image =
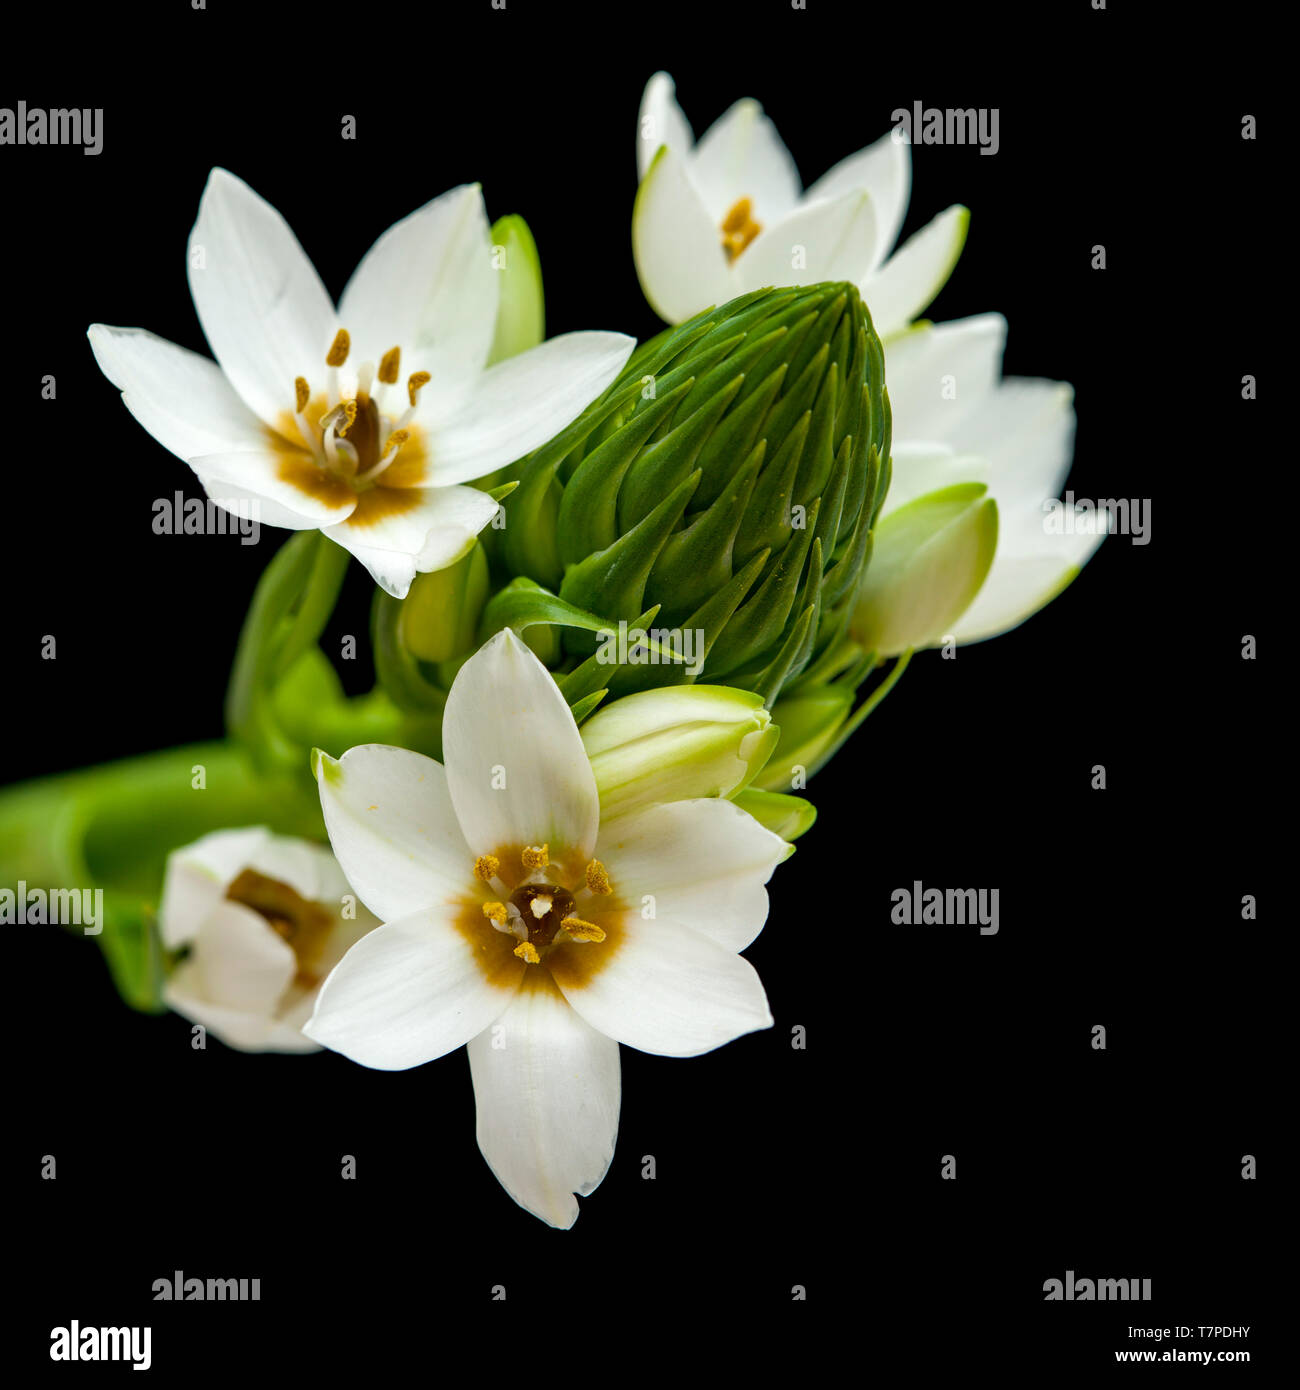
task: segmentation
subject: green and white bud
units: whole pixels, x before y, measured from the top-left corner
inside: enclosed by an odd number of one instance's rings
[[[773,792],[750,787],[733,798],[736,805],[750,814],[766,828],[789,842],[793,842],[811,828],[817,817],[816,806],[801,797]]]
[[[462,559],[442,570],[417,575],[405,600],[400,601],[398,628],[400,639],[410,653],[424,662],[439,663],[470,653],[475,645],[475,633],[489,590],[488,564],[482,546],[476,542]]]
[[[849,632],[862,647],[884,657],[940,643],[976,597],[991,567],[997,543],[998,517],[996,504],[983,483],[962,483],[921,496],[883,517],[876,526],[871,568],[863,577]]]
[[[597,711],[581,728],[583,742],[591,762],[600,797],[602,818],[606,820],[651,803],[703,797],[733,797],[744,789],[765,764],[777,742],[778,731],[759,695],[724,686],[691,685],[646,691],[626,696]]]

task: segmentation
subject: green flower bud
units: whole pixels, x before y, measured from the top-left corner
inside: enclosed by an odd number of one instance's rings
[[[493,264],[501,279],[494,338],[488,360],[492,364],[537,346],[544,340],[544,301],[540,262],[535,242],[523,217],[511,215],[499,219],[491,228]]]
[[[779,713],[781,736],[777,747],[757,780],[757,785],[766,791],[786,793],[804,788],[808,777],[823,761],[854,705],[854,690],[835,686],[829,686],[792,697],[777,702]]]
[[[500,556],[509,572],[532,580],[576,609],[615,627],[656,611],[654,630],[680,634],[704,660],[644,661],[614,670],[608,684],[611,694],[700,680],[743,688],[769,703],[842,638],[870,547],[871,525],[888,486],[890,427],[882,349],[856,289],[840,283],[754,292],[661,334],[638,349],[615,384],[555,439],[511,470],[520,486],[510,501]],[[565,626],[564,648],[577,661],[597,650],[594,631]]]
[[[763,766],[776,744],[778,733],[759,695],[724,686],[695,685],[646,691],[629,695],[597,711],[581,728],[600,796],[602,818],[606,820],[651,803],[701,797],[731,797],[743,789]]]
[[[864,578],[850,626],[851,635],[865,648],[885,657],[941,642],[978,593],[992,563],[997,541],[998,523],[996,503],[987,497],[984,483],[963,483],[921,496],[883,518],[876,528],[872,565]]]
[[[489,581],[487,561],[481,545],[476,542],[461,560],[444,569],[416,575],[405,600],[401,601],[398,628],[399,639],[411,654],[428,663],[440,663],[468,653],[474,648],[476,627],[488,595]]]
[[[763,826],[791,843],[811,828],[817,817],[816,807],[804,798],[761,790],[751,787],[734,796],[735,804],[758,820]]]

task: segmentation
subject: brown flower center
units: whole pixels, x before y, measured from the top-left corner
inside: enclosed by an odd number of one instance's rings
[[[272,928],[293,950],[297,967],[294,982],[307,990],[320,983],[318,968],[327,938],[335,923],[333,915],[319,904],[302,898],[290,885],[250,869],[244,869],[229,886],[225,897],[252,909],[264,918]]]

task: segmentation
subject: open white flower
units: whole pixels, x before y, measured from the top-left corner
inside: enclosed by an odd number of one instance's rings
[[[191,948],[165,984],[164,1000],[172,1009],[203,1026],[232,1048],[247,1051],[310,1052],[319,1048],[300,1031],[312,1011],[321,982],[354,943],[378,923],[355,899],[333,855],[322,846],[255,827],[214,832],[173,853],[168,859],[158,924],[167,949]]]
[[[964,244],[970,214],[958,204],[946,210],[891,254],[907,209],[911,182],[910,146],[893,132],[839,163],[803,192],[795,162],[757,101],[737,101],[698,141],[675,99],[673,80],[662,71],[650,79],[643,96],[638,135],[639,187],[633,214],[633,250],[643,291],[655,311],[671,324],[753,289],[846,280],[858,285],[882,339],[902,329],[930,303],[949,277]]]
[[[892,477],[854,622],[857,639],[883,656],[952,639],[960,644],[988,639],[1016,627],[1063,591],[1095,551],[1107,531],[1080,521],[1071,534],[1051,524],[1047,504],[1060,496],[1072,462],[1075,421],[1072,387],[1062,382],[1000,376],[1008,323],[997,313],[945,323],[917,325],[888,344],[887,377],[895,424]]]
[[[359,895],[385,924],[356,944],[326,981],[306,1033],[366,1066],[389,1069],[413,1067],[467,1044],[477,1106],[479,1146],[496,1176],[518,1203],[553,1226],[571,1227],[578,1213],[575,1193],[587,1195],[600,1183],[612,1158],[620,1103],[619,1041],[643,1051],[677,1057],[700,1054],[773,1022],[756,971],[739,954],[761,930],[768,910],[764,884],[791,847],[727,800],[699,799],[654,805],[602,824],[596,781],[571,711],[541,662],[506,628],[466,663],[453,682],[444,717],[445,767],[412,751],[376,745],[352,748],[338,762],[318,754],[316,768],[331,845]]]
[[[457,559],[497,511],[487,494],[464,485],[534,450],[566,424],[616,377],[635,344],[625,335],[597,332],[569,333],[489,367],[500,292],[479,186],[454,188],[391,227],[361,260],[336,310],[312,264],[281,215],[241,180],[221,169],[211,171],[189,246],[189,282],[195,306],[216,363],[139,329],[92,325],[88,333],[98,363],[142,426],[193,469],[211,499],[231,510],[252,506],[265,525],[319,530],[355,555],[387,592],[403,598],[415,574],[440,569]]]

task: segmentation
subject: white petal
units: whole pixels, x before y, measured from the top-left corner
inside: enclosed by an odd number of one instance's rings
[[[265,827],[213,831],[198,840],[173,852],[167,859],[158,917],[160,932],[164,946],[172,950],[193,940],[210,911],[221,903],[230,884],[272,840],[271,832]]]
[[[595,780],[572,713],[548,671],[508,627],[491,639],[459,670],[449,693],[443,719],[443,739],[448,785],[465,839],[477,854],[494,852],[497,848],[550,844],[553,854],[568,850],[584,862],[592,856],[600,814]]]
[[[453,188],[389,228],[364,257],[346,287],[339,308],[339,322],[350,331],[358,362],[376,362],[394,345],[403,348],[403,371],[429,370],[434,380],[426,387],[426,406],[474,377],[485,365],[494,332],[499,292],[498,272],[493,268],[489,228],[479,184]]]
[[[991,395],[985,398],[960,428],[962,446],[987,457],[990,463],[990,487],[1001,507],[1017,508],[1021,502],[1036,504],[1060,494],[1072,462],[1075,425],[1072,388],[1066,383],[1010,377]]]
[[[876,224],[869,194],[862,190],[852,190],[838,197],[802,206],[775,224],[771,224],[736,258],[735,269],[744,290],[842,280],[859,281],[871,263],[876,237]]]
[[[421,912],[381,926],[363,937],[347,954],[322,985],[313,1014],[303,1031],[317,1042],[367,1067],[395,1071],[423,1064],[461,1046],[482,1031],[510,1005],[526,966],[512,955],[501,934],[490,933],[504,944],[487,961],[471,934],[462,932],[438,912]]]
[[[303,1035],[291,1021],[271,1015],[253,1014],[213,1003],[202,997],[195,982],[193,962],[183,962],[164,987],[163,998],[169,1008],[203,1027],[227,1046],[245,1052],[311,1053],[319,1050],[319,1045]]]
[[[244,403],[215,362],[143,330],[92,324],[87,334],[99,368],[122,393],[124,403],[140,424],[167,449],[186,461],[198,455],[265,448],[266,436],[262,422]]]
[[[893,444],[891,451],[892,469],[889,490],[881,512],[881,519],[918,497],[962,483],[973,482],[987,483],[990,469],[987,460],[973,454],[959,453],[950,446],[939,443],[907,441]]]
[[[632,233],[634,260],[643,293],[654,311],[669,324],[681,323],[695,314],[732,298],[737,293],[722,244],[720,222],[710,213],[687,173],[682,158],[667,148],[659,153],[638,188],[634,205]]]
[[[637,905],[602,943],[561,945],[547,958],[547,965],[571,1005],[599,1032],[642,1051],[666,1056],[692,1056],[707,1052],[746,1033],[771,1026],[772,1020],[761,982],[754,968],[742,957],[691,927],[660,915],[648,921],[642,919]]]
[[[743,99],[735,103],[700,139],[689,162],[689,173],[701,193],[715,224],[719,224],[732,206],[742,198],[752,199],[754,217],[761,223],[781,218],[793,209],[800,196],[801,185],[796,165],[772,123],[755,100]]]
[[[333,306],[316,271],[282,216],[240,179],[218,167],[210,175],[189,244],[189,280],[193,299],[209,344],[230,382],[250,409],[274,426],[285,411],[292,412],[296,376],[320,382],[336,324]]]
[[[874,270],[885,258],[898,236],[910,197],[911,177],[910,145],[896,138],[892,131],[876,142],[839,162],[804,193],[804,202],[838,196],[853,189],[866,189],[870,195],[877,220],[875,249],[870,269]]]
[[[885,347],[886,378],[896,439],[934,441],[951,445],[965,453],[981,452],[962,427],[986,404],[998,385],[1007,330],[1006,320],[1001,314],[985,314],[943,323],[918,325],[892,339]]]
[[[605,865],[620,898],[639,907],[645,894],[653,895],[657,914],[692,927],[732,951],[744,950],[760,932],[768,915],[767,882],[776,866],[790,855],[792,847],[730,801],[710,798],[661,804],[602,825],[596,855]]]
[[[674,83],[668,73],[660,72],[652,76],[645,89],[639,113],[637,153],[638,179],[644,178],[659,147],[664,144],[681,156],[687,155],[694,147],[694,137],[690,125],[676,100]]]
[[[1022,505],[1010,514],[1003,513],[1002,528],[992,568],[973,603],[954,626],[953,634],[959,644],[971,643],[994,637],[1013,629],[1057,597],[1069,585],[1096,550],[1106,533],[1104,515],[1095,534],[1053,535],[1044,530],[1045,515],[1040,504]]]
[[[404,598],[416,574],[444,568],[462,557],[480,531],[492,520],[498,506],[484,491],[460,486],[415,489],[377,489],[362,495],[355,510],[341,523],[324,528],[324,534],[345,548],[364,564],[380,587],[397,598]],[[402,503],[404,510],[385,510],[382,505],[371,510],[367,498],[393,499],[395,495]]]
[[[478,377],[471,390],[449,413],[429,422],[433,480],[441,486],[482,476],[533,451],[569,423],[618,376],[635,346],[635,340],[625,335],[601,332],[575,332],[557,337],[490,367]]]
[[[955,204],[911,237],[877,270],[868,275],[860,287],[878,336],[884,338],[902,330],[929,305],[950,276],[960,256],[969,224],[969,211]]]
[[[272,1017],[298,969],[294,952],[259,913],[237,902],[222,902],[208,913],[200,928],[189,963],[194,966],[194,980],[200,996],[214,1004],[256,1016]]]
[[[356,506],[356,495],[346,486],[332,486],[327,479],[318,494],[308,493],[283,473],[279,456],[268,449],[198,456],[189,462],[213,500],[248,498],[266,503],[265,510],[255,514],[269,525],[291,525],[293,530],[327,526],[345,519]],[[312,468],[309,457],[303,454],[303,467]],[[278,519],[288,516],[290,521]]]
[[[421,910],[442,907],[450,913],[454,900],[472,881],[473,855],[465,843],[454,813],[443,767],[434,760],[403,748],[375,744],[352,747],[338,761],[319,753],[313,760],[324,819],[335,856],[357,895],[382,922],[403,918]]]
[[[493,1173],[517,1203],[553,1227],[568,1229],[578,1217],[578,1205],[573,1194],[587,1195],[599,1185],[612,1161],[620,1109],[620,1068],[618,1044],[595,1031],[569,1006],[544,969],[530,970],[509,1008],[494,1024],[469,1042],[468,1053],[475,1094],[478,1144]]]

